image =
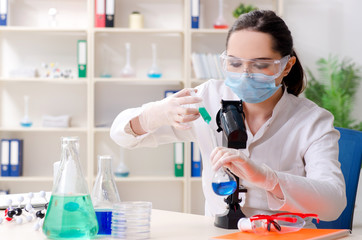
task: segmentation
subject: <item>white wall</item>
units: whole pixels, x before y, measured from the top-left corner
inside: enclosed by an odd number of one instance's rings
[[[316,62],[320,57],[327,58],[329,54],[337,55],[341,57],[347,57],[353,59],[361,68],[362,75],[362,12],[362,0],[284,0],[284,12],[283,17],[290,29],[292,33],[296,50],[304,67],[311,69],[316,74]],[[362,121],[362,82],[357,93],[353,113],[353,117],[359,122]]]
[[[296,50],[304,67],[310,69],[316,74],[316,68],[315,61],[322,57],[326,58],[330,54],[351,58],[361,67],[361,75],[362,73],[362,4],[362,0],[284,0],[284,13],[283,17],[290,29],[292,33]],[[362,174],[361,174],[355,208],[353,225],[355,229],[362,226]],[[352,115],[358,122],[362,121],[362,83],[361,81],[356,97]]]

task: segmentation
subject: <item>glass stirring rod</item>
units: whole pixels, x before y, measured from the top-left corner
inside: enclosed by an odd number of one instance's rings
[[[198,103],[196,104],[199,110],[200,114],[206,123],[209,124],[211,120],[211,117],[202,103]],[[196,95],[194,91],[192,91],[190,92],[191,96],[197,97],[196,96]]]

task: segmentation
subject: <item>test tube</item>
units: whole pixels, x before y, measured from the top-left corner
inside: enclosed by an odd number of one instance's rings
[[[202,117],[207,124],[209,124],[211,120],[211,117],[202,103],[203,102],[196,104]],[[196,95],[194,91],[192,91],[190,92],[191,96],[197,97],[196,96]]]

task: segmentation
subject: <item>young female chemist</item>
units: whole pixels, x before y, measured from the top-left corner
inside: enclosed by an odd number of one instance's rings
[[[304,90],[304,71],[293,48],[292,36],[284,21],[271,11],[258,10],[240,16],[229,30],[226,41],[226,50],[221,56],[226,76],[225,80],[210,80],[196,87],[198,97],[190,96],[191,89],[184,89],[172,96],[159,101],[148,103],[139,108],[125,110],[118,115],[112,125],[110,135],[115,142],[125,148],[152,147],[167,143],[185,141],[197,141],[202,154],[203,164],[202,180],[205,199],[205,215],[212,215],[224,213],[226,209],[224,198],[215,194],[212,189],[212,180],[215,170],[223,166],[227,168],[240,178],[240,183],[248,189],[242,211],[248,217],[257,214],[272,214],[279,211],[310,213],[318,214],[320,219],[325,221],[336,220],[346,206],[345,185],[338,158],[338,148],[339,132],[333,128],[333,115],[306,99],[297,96]],[[220,147],[222,134],[216,132],[217,126],[214,120],[208,126],[199,116],[198,109],[189,105],[201,102],[213,118],[221,107],[220,100],[242,100],[248,137],[246,149],[239,150],[222,147],[213,148],[210,142],[210,127],[214,132]]]

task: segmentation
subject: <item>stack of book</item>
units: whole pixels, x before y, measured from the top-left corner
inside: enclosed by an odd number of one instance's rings
[[[219,54],[205,53],[197,53],[193,52],[191,56],[192,63],[195,76],[198,79],[224,79],[224,74]]]

